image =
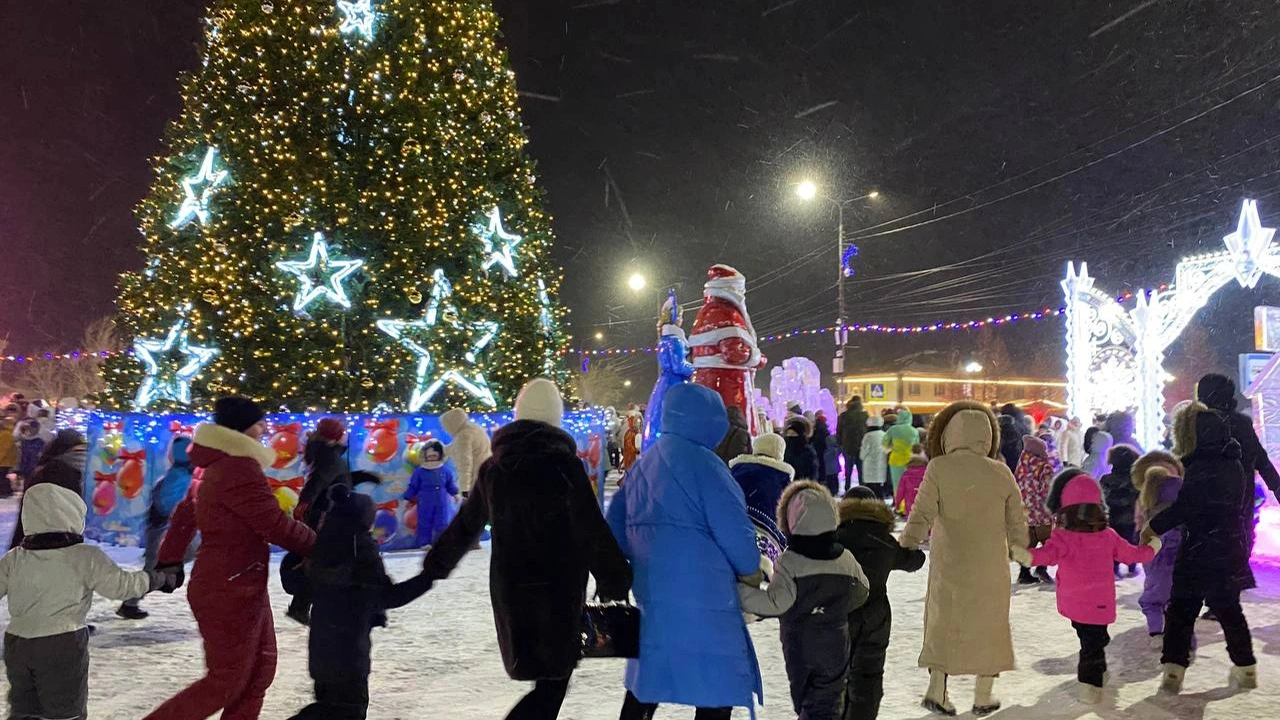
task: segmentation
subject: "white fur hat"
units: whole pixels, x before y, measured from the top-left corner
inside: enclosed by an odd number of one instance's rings
[[[562,396],[554,382],[545,378],[534,378],[526,383],[518,395],[515,404],[515,419],[538,421],[558,427],[562,424],[564,410]]]
[[[753,441],[753,454],[765,456],[778,461],[782,461],[785,454],[785,440],[779,435],[775,433],[766,433],[756,437]]]

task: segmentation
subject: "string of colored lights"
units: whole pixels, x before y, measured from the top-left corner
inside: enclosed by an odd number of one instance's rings
[[[898,334],[902,335],[931,333],[946,330],[973,330],[991,326],[1001,326],[1021,321],[1037,321],[1062,316],[1065,312],[1065,307],[1059,307],[966,321],[941,321],[920,325],[894,325],[857,323],[844,325],[846,331],[854,333]],[[786,332],[766,335],[759,338],[758,342],[762,344],[779,342],[807,335],[823,335],[836,332],[839,326],[832,325],[814,328],[798,328]],[[587,349],[571,349],[565,353],[586,357],[621,356],[656,352],[655,345],[633,348]]]
[[[10,362],[21,364],[32,362],[48,360],[79,360],[95,358],[108,358],[122,356],[130,356],[134,354],[132,349],[118,351],[83,351],[79,350],[57,353],[51,352],[28,355],[18,355],[0,356],[0,363]]]

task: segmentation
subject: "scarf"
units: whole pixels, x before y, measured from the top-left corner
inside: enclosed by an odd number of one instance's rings
[[[834,560],[842,555],[845,549],[838,541],[836,530],[816,535],[789,535],[787,549],[810,559],[824,561]]]
[[[49,532],[25,536],[21,543],[21,547],[27,550],[41,550],[60,549],[83,543],[83,535],[70,532]]]

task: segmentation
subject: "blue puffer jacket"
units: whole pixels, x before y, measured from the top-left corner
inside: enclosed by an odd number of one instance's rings
[[[166,523],[176,507],[186,496],[192,480],[192,466],[188,453],[192,441],[189,437],[179,436],[173,439],[171,449],[172,464],[152,490],[150,522],[158,526]]]
[[[729,465],[732,476],[743,491],[747,505],[768,518],[777,518],[778,504],[784,490],[794,478],[795,472],[790,466],[783,462],[763,455],[742,455],[731,461]]]
[[[752,695],[763,697],[761,675],[736,591],[736,576],[755,574],[760,558],[742,491],[713,449],[729,429],[722,401],[716,393],[698,384],[672,386],[665,400],[661,422],[662,436],[638,458],[608,510],[608,522],[635,571],[633,589],[642,615],[640,658],[628,661],[624,685],[643,703],[673,703],[703,707],[754,707]]]

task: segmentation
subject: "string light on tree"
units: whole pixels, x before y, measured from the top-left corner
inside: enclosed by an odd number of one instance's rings
[[[209,213],[209,203],[212,196],[225,181],[230,174],[225,170],[214,170],[214,165],[218,152],[216,148],[210,146],[207,150],[198,173],[181,181],[185,197],[182,204],[170,225],[174,229],[179,229],[190,223],[192,219],[198,220],[201,225],[207,224]]]
[[[441,269],[436,269],[433,274],[433,288],[423,318],[411,321],[385,319],[376,321],[377,328],[417,356],[414,387],[409,402],[409,412],[416,412],[429,403],[446,384],[452,384],[462,389],[489,407],[497,407],[497,402],[484,373],[477,368],[479,356],[496,338],[500,327],[498,323],[486,320],[465,323],[460,319],[458,309],[452,302],[453,288]],[[436,333],[441,318],[454,329],[472,332],[469,347],[458,365],[448,368],[439,367],[430,349],[416,338]]]
[[[139,338],[134,344],[134,354],[145,369],[145,377],[137,392],[134,402],[135,409],[144,410],[158,400],[169,400],[182,405],[188,405],[191,400],[190,384],[219,353],[216,348],[190,344],[185,320],[179,320],[171,327],[163,340]]]
[[[293,304],[293,312],[303,312],[314,301],[324,298],[345,309],[350,309],[351,303],[342,282],[362,267],[365,261],[357,259],[330,259],[329,248],[323,233],[315,232],[307,261],[280,261],[275,264],[277,268],[296,277],[300,285]]]
[[[553,320],[551,312],[551,306],[548,289],[543,278],[538,278],[537,282],[538,290],[538,298],[541,307],[539,315],[539,324],[544,333],[551,333],[553,329]]]
[[[355,34],[368,41],[373,39],[375,22],[377,18],[377,14],[372,5],[372,0],[359,0],[352,2],[345,0],[338,0],[338,8],[344,17],[338,31],[344,34]]]
[[[522,236],[509,233],[503,229],[499,207],[494,207],[487,215],[488,225],[476,225],[475,231],[481,240],[486,258],[482,265],[482,269],[487,272],[495,265],[499,265],[508,278],[515,278],[518,273],[512,251],[524,240]],[[495,244],[495,237],[499,242]]]

